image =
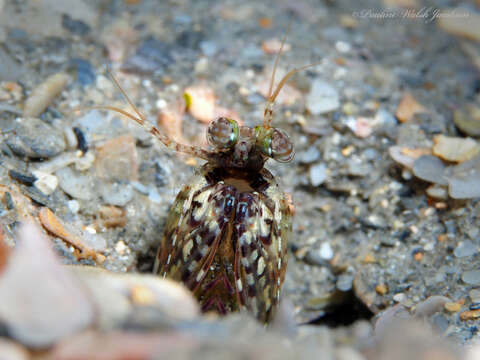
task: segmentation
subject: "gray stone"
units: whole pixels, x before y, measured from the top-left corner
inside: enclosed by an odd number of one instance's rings
[[[336,283],[336,286],[338,290],[346,292],[346,291],[350,291],[352,288],[354,276],[350,274],[343,274],[339,276]]]
[[[124,206],[132,199],[134,194],[133,191],[133,187],[129,184],[112,183],[114,184],[103,184],[101,187],[101,195],[105,203],[112,205],[119,206]]]
[[[478,248],[473,242],[469,240],[466,240],[462,242],[455,248],[454,253],[454,255],[458,258],[471,256],[475,254],[477,252]]]
[[[320,79],[315,79],[312,84],[310,92],[306,98],[306,106],[310,113],[314,115],[318,115],[324,113],[330,112],[336,110],[340,107],[339,95],[336,89],[326,82]]]
[[[476,197],[480,197],[480,158],[479,156],[453,167],[451,176],[449,178],[449,195],[455,199],[467,199]]]
[[[469,285],[480,286],[480,270],[468,270],[470,271],[465,271],[462,275],[462,281]]]
[[[94,189],[94,181],[91,176],[84,175],[71,169],[70,167],[66,167],[55,172],[58,178],[60,188],[66,193],[71,196],[77,199],[86,200],[92,200],[95,194]]]
[[[442,160],[434,156],[428,155],[424,155],[415,160],[413,167],[413,172],[415,176],[423,180],[441,185],[446,185],[448,184],[447,180],[444,175],[445,171],[445,166]]]
[[[48,124],[36,118],[17,118],[15,122],[11,126],[15,129],[15,133],[10,133],[6,140],[7,144],[14,153],[21,157],[40,158],[50,158],[64,151],[66,146],[63,134],[59,131]]]

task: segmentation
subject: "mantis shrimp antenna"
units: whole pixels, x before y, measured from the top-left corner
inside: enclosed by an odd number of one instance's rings
[[[107,72],[115,85],[119,90],[130,106],[134,110],[135,115],[116,107],[106,105],[94,106],[88,108],[91,109],[95,109],[113,111],[121,114],[140,124],[144,129],[153,135],[165,145],[166,147],[175,151],[184,153],[207,160],[211,157],[210,152],[200,148],[188,145],[181,144],[175,141],[166,135],[162,134],[158,128],[151,124],[135,105],[121,86],[109,68],[107,68]]]
[[[295,74],[301,71],[319,64],[319,62],[310,64],[297,68],[290,70],[280,81],[275,89],[276,90],[272,93],[276,70],[278,65],[279,59],[283,49],[287,36],[290,27],[290,23],[282,40],[280,48],[277,54],[275,59],[271,77],[270,82],[267,100],[265,107],[264,114],[264,128],[268,129],[271,127],[271,123],[273,119],[273,109],[275,100],[279,93],[282,88],[289,79]]]

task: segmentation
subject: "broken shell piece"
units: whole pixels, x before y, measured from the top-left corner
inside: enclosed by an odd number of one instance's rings
[[[44,228],[54,235],[64,240],[79,250],[78,258],[82,259],[90,257],[98,263],[103,263],[105,259],[104,255],[99,254],[94,250],[84,243],[83,239],[80,237],[75,235],[66,229],[65,225],[63,223],[49,208],[43,207],[39,213],[39,219]]]
[[[433,153],[438,156],[445,160],[449,161],[462,162],[470,159],[477,155],[480,151],[480,145],[474,140],[470,138],[450,137],[442,135],[436,135],[434,139]]]
[[[58,185],[58,178],[54,175],[53,175],[39,171],[33,171],[32,173],[37,179],[34,184],[36,188],[40,190],[43,194],[48,196],[54,192]]]

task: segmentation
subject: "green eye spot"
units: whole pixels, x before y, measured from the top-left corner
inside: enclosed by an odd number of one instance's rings
[[[271,129],[265,129],[265,127],[261,126],[257,126],[255,127],[255,131],[256,143],[258,148],[262,153],[264,155],[268,157],[272,157],[271,144],[271,133],[272,133]]]
[[[214,146],[219,149],[226,149],[230,148],[235,145],[238,139],[239,135],[239,128],[237,123],[235,120],[224,117],[221,117],[211,122],[207,130],[207,141]]]

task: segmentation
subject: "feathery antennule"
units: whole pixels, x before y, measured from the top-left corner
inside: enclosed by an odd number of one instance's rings
[[[275,78],[276,70],[278,65],[279,59],[281,54],[290,28],[291,22],[290,21],[285,34],[282,39],[280,48],[275,58],[274,64],[270,81],[268,94],[264,112],[264,127],[269,128],[272,120],[273,120],[273,110],[274,100],[275,99],[271,100],[271,96],[273,88]]]
[[[298,72],[308,68],[319,64],[319,62],[303,66],[299,68],[295,68],[291,70],[281,79],[276,88],[272,94],[276,71],[278,66],[279,59],[281,55],[285,42],[291,26],[291,21],[290,21],[284,36],[283,36],[280,48],[275,58],[272,74],[270,81],[268,94],[267,101],[265,106],[264,115],[264,128],[269,129],[273,120],[273,109],[275,100],[279,93],[282,88],[285,84],[290,78],[292,76]]]
[[[207,160],[211,157],[209,152],[200,148],[188,145],[181,144],[161,133],[159,129],[149,122],[143,114],[138,109],[114,76],[107,66],[107,72],[115,85],[120,91],[137,116],[127,112],[119,108],[111,106],[92,106],[87,109],[93,109],[113,111],[121,114],[138,123],[147,131],[153,135],[164,144],[167,148]]]

